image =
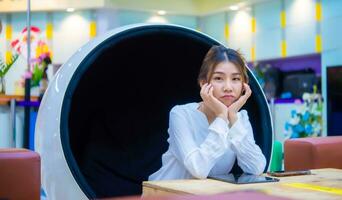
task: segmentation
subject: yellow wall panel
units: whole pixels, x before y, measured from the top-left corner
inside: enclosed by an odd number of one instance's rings
[[[252,33],[255,33],[256,31],[256,21],[255,17],[252,17],[251,21],[252,29]]]
[[[282,57],[286,57],[287,51],[287,47],[286,42],[287,41],[283,40],[281,42],[281,55]]]
[[[226,23],[224,29],[224,36],[226,40],[227,42],[229,38],[229,25],[230,24]]]
[[[285,28],[286,24],[286,15],[285,11],[281,11],[280,17],[281,23],[281,28]]]
[[[254,61],[255,61],[256,57],[255,46],[252,46],[251,49],[251,60]]]
[[[53,27],[52,23],[47,23],[46,26],[46,36],[48,40],[51,40],[53,37]]]
[[[12,26],[10,25],[6,25],[5,35],[6,39],[7,40],[11,40],[12,38]]]
[[[95,37],[97,33],[96,22],[95,21],[91,21],[90,24],[90,38],[91,38]]]
[[[321,35],[316,35],[315,42],[315,48],[316,52],[320,53],[322,50],[322,42]]]
[[[316,21],[319,21],[320,22],[322,18],[322,9],[321,2],[316,2]]]

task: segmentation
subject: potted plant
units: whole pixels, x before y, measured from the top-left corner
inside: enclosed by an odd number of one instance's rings
[[[322,96],[317,93],[317,86],[314,86],[314,93],[304,93],[302,99],[303,99],[303,103],[300,109],[295,109],[291,111],[291,117],[285,124],[285,136],[288,138],[316,137],[321,136],[322,128]]]

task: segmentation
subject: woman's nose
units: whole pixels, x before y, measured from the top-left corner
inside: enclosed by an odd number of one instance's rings
[[[224,86],[223,87],[224,91],[231,91],[232,89],[232,83],[231,85],[230,81],[225,81]]]

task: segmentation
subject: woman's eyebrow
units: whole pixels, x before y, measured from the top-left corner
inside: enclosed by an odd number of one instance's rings
[[[219,74],[226,75],[226,73],[220,71],[216,71],[212,73],[215,74]],[[236,73],[232,73],[231,76],[241,76],[241,73],[237,72]]]
[[[238,73],[233,73],[230,75],[235,76],[241,76],[241,73],[237,72]]]
[[[214,72],[212,73],[214,74],[226,74],[224,72],[216,71]]]

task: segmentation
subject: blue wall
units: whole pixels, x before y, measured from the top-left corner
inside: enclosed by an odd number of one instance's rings
[[[201,19],[201,30],[207,34],[214,38],[220,42],[224,44],[225,43],[224,32],[224,27],[225,17],[223,12],[219,13],[206,16],[202,18]]]
[[[266,4],[260,4],[255,6],[255,16],[257,25],[256,28],[256,57],[259,61],[259,59],[264,59],[280,57],[281,55],[280,47],[281,35],[281,30],[280,23],[279,14],[281,7],[280,1],[272,1]]]
[[[288,51],[288,56],[306,54],[315,53],[315,38],[316,32],[315,9],[315,0],[285,0],[286,20],[287,21],[286,28],[286,35],[285,35],[287,42],[288,46],[287,53]]]
[[[323,14],[322,29],[323,50],[322,55],[322,91],[324,99],[327,99],[326,76],[326,68],[330,66],[338,65],[342,65],[342,12],[341,14],[342,6],[342,1],[336,0],[323,0],[322,3]],[[327,121],[327,115],[325,111],[324,114],[324,121]],[[323,110],[326,111],[326,106],[324,103],[325,109]],[[325,130],[327,130],[326,123],[325,126]]]
[[[281,0],[273,0],[256,4],[248,8],[243,8],[238,11],[228,11],[227,24],[228,22],[230,35],[228,41],[228,46],[236,49],[240,49],[245,56],[247,60],[251,60],[251,49],[253,42],[253,37],[255,38],[256,56],[256,60],[268,59],[281,57],[281,34],[282,30],[280,22]],[[287,56],[294,56],[315,53],[315,37],[316,33],[315,8],[315,0],[285,0],[286,24],[285,33],[285,37],[287,44]],[[220,41],[224,42],[224,25],[225,21],[223,12],[209,15],[202,18],[203,27],[202,31],[212,36]],[[251,20],[254,12],[256,23],[256,31],[255,36],[253,36],[251,26]]]

